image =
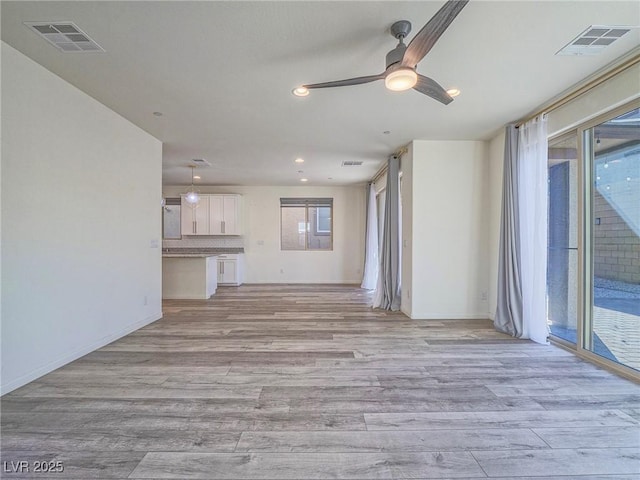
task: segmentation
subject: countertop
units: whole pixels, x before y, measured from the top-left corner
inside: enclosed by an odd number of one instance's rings
[[[163,253],[162,256],[164,258],[202,258],[215,257],[219,255],[219,254],[194,253]]]
[[[227,254],[240,254],[244,253],[244,248],[177,248],[162,248],[162,256],[166,258],[203,258]]]

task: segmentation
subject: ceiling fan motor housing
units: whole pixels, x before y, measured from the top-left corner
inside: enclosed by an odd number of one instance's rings
[[[403,44],[399,44],[398,46],[389,52],[386,56],[386,66],[387,70],[391,65],[401,62],[403,58],[407,46]]]
[[[400,40],[407,37],[411,30],[412,26],[410,22],[406,20],[400,20],[392,24],[390,28],[390,32],[394,38]]]
[[[386,55],[386,67],[387,69],[392,65],[399,62],[403,59],[404,53],[407,47],[403,42],[403,39],[410,33],[412,26],[410,22],[406,20],[401,20],[391,24],[390,31],[391,35],[399,41],[398,45]]]

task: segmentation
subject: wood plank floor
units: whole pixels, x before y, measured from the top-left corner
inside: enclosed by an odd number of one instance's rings
[[[164,318],[1,398],[2,478],[259,479],[363,479],[492,478],[640,479],[640,387],[586,362],[559,348],[520,341],[495,332],[489,320],[411,321],[401,314],[370,310],[366,292],[350,286],[271,286],[220,287],[213,299],[200,301],[167,301]],[[62,461],[65,472],[57,474],[7,472],[17,461]]]

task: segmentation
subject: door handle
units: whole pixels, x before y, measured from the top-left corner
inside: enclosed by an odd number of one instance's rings
[[[221,230],[223,234],[226,233],[226,225],[225,221],[221,221]]]
[[[197,228],[196,224],[197,222],[195,220],[191,223],[193,224],[193,228],[192,229],[194,234],[197,233]]]

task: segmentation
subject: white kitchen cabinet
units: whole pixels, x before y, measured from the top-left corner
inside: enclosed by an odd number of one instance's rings
[[[238,286],[243,283],[244,261],[244,254],[223,254],[217,256],[218,268],[218,276],[217,281],[218,285],[233,285]]]
[[[209,195],[209,235],[241,235],[240,224],[240,195]]]
[[[201,195],[198,204],[195,206],[185,201],[184,194],[181,198],[181,235],[209,235],[210,227],[210,205],[209,196],[205,195]]]
[[[209,195],[200,195],[200,199],[196,207],[186,202],[184,194],[181,197],[181,235],[240,235],[241,231],[240,227],[241,223],[240,216],[240,195],[230,194],[213,194]]]

